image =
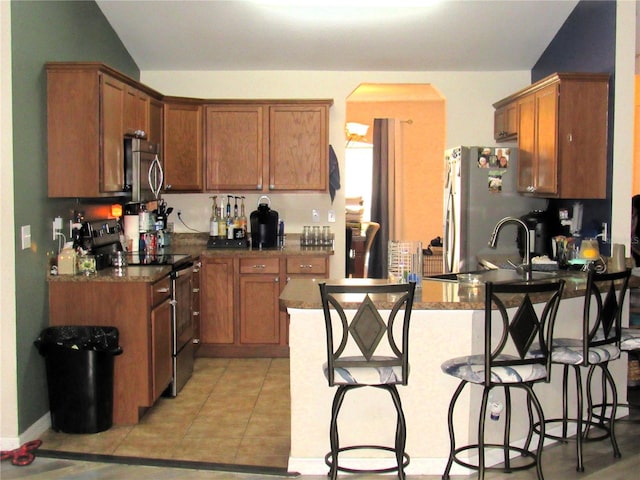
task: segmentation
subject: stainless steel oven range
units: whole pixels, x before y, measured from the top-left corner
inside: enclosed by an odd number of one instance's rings
[[[165,393],[170,396],[175,397],[192,375],[194,362],[194,335],[192,293],[192,283],[194,262],[190,255],[182,254],[174,254],[156,255],[150,257],[135,253],[128,255],[128,264],[137,266],[152,265],[170,265],[172,269],[170,275],[171,302],[172,306],[172,353],[173,379],[171,384]]]

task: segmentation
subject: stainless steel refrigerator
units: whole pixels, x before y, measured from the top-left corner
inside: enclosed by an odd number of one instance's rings
[[[547,204],[547,200],[527,197],[517,194],[517,148],[494,147],[459,146],[445,150],[444,221],[443,257],[445,273],[472,271],[478,269],[476,256],[480,253],[488,251],[487,243],[494,226],[502,218],[508,216],[520,217],[533,210],[544,210]],[[517,251],[517,230],[509,228],[513,235],[506,230],[500,237],[499,247],[505,250]]]

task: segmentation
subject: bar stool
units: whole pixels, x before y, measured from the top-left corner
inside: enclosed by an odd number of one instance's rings
[[[543,441],[539,439],[536,451],[516,447],[511,444],[510,437],[512,410],[511,405],[511,388],[518,388],[525,391],[528,407],[533,404],[544,435],[544,414],[539,401],[532,387],[534,383],[550,381],[550,353],[549,348],[558,307],[564,286],[564,280],[550,282],[509,283],[501,284],[489,282],[485,284],[484,335],[484,352],[480,354],[455,358],[445,361],[441,367],[443,372],[461,380],[449,404],[448,425],[450,440],[450,453],[442,479],[448,480],[453,462],[478,472],[478,479],[484,479],[485,471],[496,470],[509,472],[536,467],[538,480],[543,480],[541,461]],[[478,422],[478,443],[461,446],[456,445],[454,426],[454,411],[457,401],[467,384],[482,386],[482,398]],[[485,424],[490,393],[494,387],[503,388],[505,397],[504,430],[502,443],[489,443],[485,441]],[[503,454],[503,467],[486,467],[485,456],[489,449],[497,449]],[[531,442],[534,422],[532,408],[527,408],[529,427],[526,446]],[[474,464],[461,458],[461,454],[477,450],[478,462]],[[527,459],[517,465],[511,463],[510,452],[516,452]],[[532,302],[539,304],[540,317]]]
[[[558,423],[562,425],[562,435],[556,435],[546,432],[536,424],[533,430],[545,436],[565,443],[570,440],[576,440],[577,462],[577,471],[584,472],[583,457],[583,442],[587,440],[602,440],[610,437],[615,458],[621,457],[615,436],[615,417],[617,406],[617,389],[608,367],[609,361],[618,359],[620,355],[621,321],[622,310],[631,271],[627,271],[600,274],[593,271],[588,272],[581,332],[581,338],[554,338],[552,346],[552,363],[563,366],[562,418],[554,418],[544,421],[548,425]],[[595,422],[593,414],[592,387],[593,374],[599,366],[602,376],[602,404],[607,405],[608,388],[610,391],[612,400],[608,418],[603,409]],[[575,372],[577,405],[575,418],[569,417],[568,406],[568,374],[571,366]],[[587,398],[587,420],[583,419],[584,406],[581,368],[588,368],[586,388]],[[568,423],[576,424],[576,438],[568,436]],[[593,426],[603,433],[594,437],[588,436]]]
[[[621,339],[620,348],[621,352],[632,353],[640,356],[640,328],[631,328],[627,327],[621,329]],[[591,409],[593,418],[602,421],[605,414],[606,410],[602,411],[603,403],[593,405]],[[629,417],[625,418],[616,419],[616,422],[625,422],[637,424],[640,424],[640,418],[634,419]],[[631,408],[629,404],[618,404],[619,407],[627,408]],[[604,408],[612,408],[612,403],[607,403]]]
[[[407,385],[409,372],[408,354],[409,324],[415,291],[415,283],[405,284],[333,285],[319,284],[326,326],[327,342],[327,362],[322,366],[330,387],[337,386],[332,406],[330,428],[330,451],[325,457],[331,479],[335,480],[339,471],[353,473],[384,473],[397,472],[400,479],[405,479],[404,469],[409,463],[411,457],[405,452],[406,434],[406,424],[399,394],[396,385]],[[371,445],[340,446],[337,421],[340,409],[347,392],[361,387],[373,387],[385,390],[391,395],[397,416],[394,447]],[[386,468],[363,470],[339,465],[338,458],[341,452],[364,449],[382,450],[394,453],[396,465]],[[357,310],[349,323],[346,310]],[[384,319],[378,309],[389,310],[389,315]],[[396,325],[396,316],[400,323]]]

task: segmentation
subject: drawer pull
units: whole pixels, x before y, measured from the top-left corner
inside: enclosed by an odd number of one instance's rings
[[[258,269],[265,269],[266,267],[266,265],[264,264],[256,264],[251,268]]]
[[[200,312],[199,311],[195,311],[191,314],[194,316],[199,316],[200,314]]]
[[[299,268],[304,269],[312,269],[313,267],[313,265],[311,264],[301,264],[300,263]]]
[[[160,288],[157,290],[155,291],[158,293],[169,293],[169,288],[165,287],[164,288]]]
[[[199,293],[200,289],[198,288],[193,288],[192,291],[194,293]]]

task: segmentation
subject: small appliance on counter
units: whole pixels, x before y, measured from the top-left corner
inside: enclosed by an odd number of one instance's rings
[[[261,196],[258,201],[258,205],[257,210],[252,212],[250,216],[251,234],[252,248],[256,249],[271,248],[276,248],[278,245],[278,239],[279,217],[278,212],[270,209],[271,200],[266,196]]]
[[[552,237],[559,232],[560,225],[557,216],[546,210],[533,210],[519,218],[528,226],[530,233],[530,240],[531,256],[542,256],[546,255],[550,258],[553,258]],[[524,245],[522,232],[518,229],[518,235],[517,239],[520,256],[524,256]]]
[[[111,258],[113,253],[124,250],[120,240],[122,229],[117,219],[98,219],[100,220],[87,221],[83,222],[80,231],[78,242],[80,247],[95,257],[95,267],[97,271],[111,266]]]

